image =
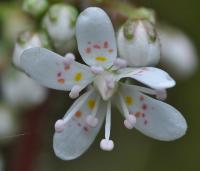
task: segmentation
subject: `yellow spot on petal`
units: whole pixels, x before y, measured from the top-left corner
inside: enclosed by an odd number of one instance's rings
[[[96,60],[99,61],[103,62],[107,60],[108,59],[104,56],[98,56],[97,55]]]
[[[79,72],[75,74],[74,79],[75,81],[79,81],[82,80],[82,74],[83,73]]]
[[[88,106],[91,110],[92,109],[95,107],[95,101],[91,99],[91,100],[88,101]]]
[[[133,98],[130,96],[126,96],[125,99],[126,104],[128,105],[132,105],[133,103]]]

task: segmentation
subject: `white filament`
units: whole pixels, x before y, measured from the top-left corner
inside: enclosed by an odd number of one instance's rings
[[[93,92],[95,90],[93,89],[89,91],[82,96],[82,98],[73,108],[63,120],[64,124],[66,124],[74,115],[82,106],[84,103]]]
[[[129,117],[129,111],[122,96],[121,93],[118,93],[119,95],[121,105],[123,112],[123,113],[126,119],[127,118]]]
[[[105,127],[105,139],[108,140],[109,140],[110,136],[111,124],[111,103],[109,99],[107,106],[106,120]]]

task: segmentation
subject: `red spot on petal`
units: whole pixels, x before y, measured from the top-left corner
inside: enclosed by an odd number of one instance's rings
[[[144,96],[142,94],[140,97],[141,102],[142,101],[144,100]]]
[[[60,84],[64,84],[65,82],[65,80],[63,79],[59,79],[57,80]]]
[[[93,48],[97,49],[101,49],[100,45],[96,44],[92,46],[94,47]]]
[[[108,48],[109,46],[108,41],[105,41],[103,46],[104,48]]]
[[[76,117],[79,118],[81,117],[82,113],[83,112],[77,111],[75,114]]]
[[[143,110],[147,110],[148,107],[147,104],[143,104],[142,107]]]
[[[146,117],[145,113],[142,113],[142,117],[145,118]]]
[[[65,64],[64,66],[64,70],[67,71],[70,69],[70,65]]]
[[[146,121],[145,119],[144,124],[147,125],[148,123],[147,119]]]
[[[138,119],[140,117],[142,113],[140,112],[136,112],[135,115]]]
[[[89,54],[90,52],[91,54],[91,47],[90,49],[89,47],[85,49],[85,52]]]
[[[84,131],[88,132],[90,130],[88,128],[84,126],[83,129]]]
[[[59,77],[63,74],[60,72],[59,72],[57,73],[57,77]]]
[[[108,52],[111,53],[113,52],[113,49],[109,49]]]

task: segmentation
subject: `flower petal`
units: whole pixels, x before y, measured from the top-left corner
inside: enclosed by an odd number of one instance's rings
[[[144,134],[152,138],[164,141],[169,141],[177,139],[183,136],[185,133],[187,129],[187,124],[184,118],[179,111],[178,111],[173,107],[167,104],[147,96],[135,90],[133,86],[124,84],[122,84],[121,88],[120,86],[120,91],[123,95],[125,99],[129,99],[129,101],[127,101],[127,106],[129,110],[130,113],[135,115],[137,118],[135,128],[142,132]],[[118,108],[121,105],[117,104]]]
[[[71,160],[76,158],[83,154],[90,146],[94,140],[100,129],[104,120],[106,112],[106,104],[105,102],[101,100],[99,108],[98,108],[96,117],[98,118],[98,123],[96,127],[91,127],[87,125],[86,120],[87,116],[92,113],[91,112],[92,108],[96,105],[95,100],[97,99],[98,93],[94,92],[89,96],[88,100],[86,100],[81,108],[76,113],[72,119],[68,121],[64,130],[60,133],[55,133],[53,143],[53,147],[56,155],[60,158],[64,160]],[[83,95],[79,98],[78,98],[65,115],[64,118],[68,115],[71,110],[76,107],[76,104],[83,100],[84,95]]]
[[[55,89],[60,90],[71,90],[71,88],[75,85],[79,85],[82,87],[84,87],[90,83],[93,79],[93,75],[90,70],[90,68],[77,62],[73,62],[72,64],[68,65],[66,65],[65,60],[65,58],[55,53],[43,48],[30,48],[32,49],[24,50],[26,51],[22,54],[21,61],[21,65],[25,72],[29,75],[34,79],[44,86]]]
[[[111,22],[109,18],[105,12],[101,9],[96,7],[90,7],[85,10],[79,15],[76,26],[76,33],[79,51],[83,59],[87,64],[92,66],[96,65],[106,67],[112,66],[113,62],[117,55],[116,43],[114,30]]]
[[[143,67],[141,68],[128,68],[122,69],[119,71],[120,73],[118,80],[122,79],[120,78],[125,78],[127,77],[132,78],[154,89],[165,89],[173,87],[175,85],[175,81],[169,76],[169,74],[162,70],[157,68],[151,67]]]

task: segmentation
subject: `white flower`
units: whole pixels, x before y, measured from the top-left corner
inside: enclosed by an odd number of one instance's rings
[[[105,138],[101,141],[100,146],[103,150],[109,151],[113,149],[115,143],[110,139],[111,119],[111,104],[115,104],[125,118],[124,123],[126,128],[131,129],[134,127],[146,135],[159,140],[170,141],[178,138],[184,135],[187,127],[186,122],[181,113],[171,106],[147,96],[142,92],[162,98],[166,97],[165,89],[175,86],[175,81],[166,73],[159,69],[151,67],[133,68],[126,68],[126,63],[123,59],[117,58],[117,51],[114,31],[111,21],[105,12],[99,8],[91,7],[83,11],[78,18],[76,26],[76,33],[78,45],[78,49],[84,61],[89,67],[74,61],[74,56],[68,53],[64,58],[48,50],[40,48],[33,48],[25,51],[22,56],[22,65],[26,73],[43,85],[53,89],[71,91],[70,96],[74,98],[78,96],[81,90],[90,84],[89,90],[78,98],[66,113],[63,119],[58,120],[55,125],[56,132],[54,136],[53,144],[54,150],[57,156],[64,160],[71,160],[77,158],[87,150],[94,140],[100,129],[105,119]],[[122,81],[127,78],[134,79],[152,88],[152,89],[127,84]]]
[[[184,79],[188,78],[192,75],[194,74],[197,69],[198,65],[198,57],[197,52],[193,43],[187,35],[180,30],[177,29],[170,26],[164,25],[162,25],[158,27],[158,31],[161,43],[161,62],[167,69],[180,79]]]
[[[119,53],[120,57],[126,60],[127,60],[129,66],[138,67],[146,66],[150,66],[154,65],[158,63],[160,58],[160,42],[154,27],[156,27],[148,20],[142,20],[138,19],[136,20],[132,19],[134,20],[128,20],[120,29],[118,33],[117,40]]]
[[[47,97],[47,89],[41,86],[36,82],[28,77],[23,73],[12,68],[10,68],[4,72],[2,79],[2,94],[5,99],[5,100],[10,106],[17,107],[28,107],[41,104]]]
[[[45,16],[42,23],[43,25],[43,27],[47,32],[54,46],[58,52],[63,54],[69,51],[74,50],[75,46],[75,24],[78,13],[75,7],[69,5],[61,4],[57,4],[52,6],[51,7]]]

